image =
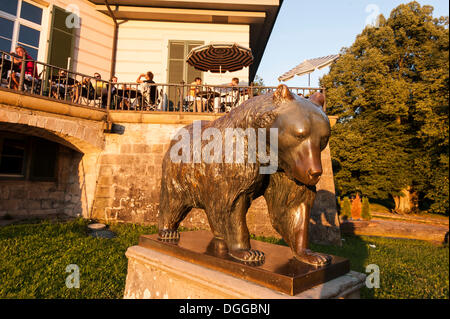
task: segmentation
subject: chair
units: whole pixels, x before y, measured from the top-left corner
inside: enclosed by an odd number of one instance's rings
[[[141,101],[142,99],[142,105],[140,105],[142,110],[144,110],[155,111],[157,108],[160,102],[158,93],[157,86],[153,85],[149,85],[148,83],[144,83],[142,91],[142,97],[138,100]],[[162,88],[161,90],[161,96],[162,94]]]
[[[239,105],[240,97],[240,92],[239,88],[233,88],[226,94],[225,98],[225,102],[223,102],[223,108],[225,112],[229,112],[230,110],[238,105]]]
[[[91,101],[94,101],[95,96],[94,95],[95,89],[92,84],[89,78],[85,78],[81,83],[78,83],[74,89],[77,90],[78,95],[76,99],[77,100],[74,100],[75,103],[80,104],[90,105]]]

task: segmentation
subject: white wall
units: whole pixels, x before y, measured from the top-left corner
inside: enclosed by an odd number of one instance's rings
[[[154,72],[154,81],[158,83],[167,83],[168,79],[167,69],[168,67],[168,44],[170,40],[183,40],[204,41],[205,45],[211,42],[226,42],[237,43],[244,46],[249,47],[249,25],[231,25],[163,22],[143,21],[129,21],[120,25],[119,29],[117,55],[116,74],[120,82],[134,82],[139,74],[149,71]],[[242,85],[248,82],[248,67],[243,70],[231,73],[226,73],[221,75],[208,72],[204,72],[204,84],[225,84],[230,82],[232,77],[238,77]]]
[[[75,31],[76,37],[75,42],[73,66],[73,70],[85,74],[91,75],[95,72],[99,72],[103,78],[109,78],[114,27],[113,22],[111,18],[95,10],[95,6],[86,0],[38,0],[37,3],[43,9],[42,26],[40,40],[40,48],[38,57],[38,61],[47,62],[51,23],[51,10],[54,5],[66,10],[70,7],[81,19],[81,28]],[[28,0],[33,3],[33,0]]]

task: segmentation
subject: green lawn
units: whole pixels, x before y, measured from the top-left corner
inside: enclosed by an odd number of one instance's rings
[[[87,235],[86,229],[87,221],[79,220],[62,223],[43,222],[0,227],[0,298],[122,298],[126,278],[127,260],[124,254],[128,247],[137,243],[140,234],[154,233],[157,228],[132,225],[113,225],[109,228],[118,235],[112,239],[93,238]],[[337,247],[313,245],[312,249],[349,258],[353,270],[363,272],[368,264],[376,264],[380,267],[381,277],[381,289],[363,289],[362,294],[363,298],[449,298],[449,246],[437,246],[420,241],[366,237],[351,237],[347,236],[342,247]],[[65,271],[68,264],[77,264],[80,269],[80,289],[68,289],[65,284],[66,277],[70,274]],[[282,243],[274,238],[259,238],[270,242]],[[377,246],[372,248],[369,244]]]

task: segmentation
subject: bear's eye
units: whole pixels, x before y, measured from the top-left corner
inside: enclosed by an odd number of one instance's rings
[[[296,132],[295,135],[296,138],[300,140],[303,140],[306,136],[307,135],[303,132]]]
[[[322,137],[320,141],[320,148],[321,150],[325,149],[328,143],[328,137]]]

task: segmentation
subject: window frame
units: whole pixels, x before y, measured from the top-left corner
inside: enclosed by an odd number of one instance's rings
[[[70,52],[71,50],[70,59],[70,65],[65,65],[62,67],[72,71],[74,68],[75,46],[77,34],[75,29],[72,29],[72,34],[60,29],[55,27],[55,22],[54,22],[56,15],[56,10],[60,10],[64,12],[64,9],[56,5],[52,5],[50,12],[50,18],[47,43],[48,43],[46,55],[46,63],[53,65],[51,62],[52,58],[52,47],[54,34],[55,30],[63,33],[66,35],[71,37],[71,43]],[[73,14],[72,12],[67,14]]]
[[[25,146],[24,158],[23,162],[22,175],[8,174],[0,174],[0,181],[4,180],[17,181],[27,181],[58,182],[59,163],[61,146],[60,144],[47,139],[28,135],[14,133],[7,131],[0,131],[0,157],[2,153],[3,143],[4,139],[20,140],[24,142]],[[35,145],[39,139],[56,144],[56,149],[54,171],[53,177],[40,177],[33,175],[36,173],[32,171],[32,166],[35,159],[34,153],[35,149]]]
[[[7,139],[22,141],[24,144],[24,157],[23,161],[22,174],[10,174],[0,173],[0,180],[25,180],[27,179],[29,163],[29,139],[25,136],[2,131],[0,137],[0,157],[2,156],[4,140]]]
[[[38,3],[28,0],[18,0],[16,15],[11,14],[0,10],[0,17],[14,22],[13,31],[11,42],[11,51],[14,52],[17,46],[23,45],[35,49],[38,53],[36,57],[38,61],[42,56],[41,48],[43,44],[42,42],[44,38],[43,35],[46,17],[46,7]],[[19,40],[20,27],[22,25],[38,31],[39,31],[39,46],[37,47],[28,44],[20,43]],[[31,21],[25,19],[20,16],[23,2],[25,2],[41,9],[42,11],[41,24],[37,24]],[[6,38],[2,37],[1,38],[9,41],[9,39],[4,39]]]

